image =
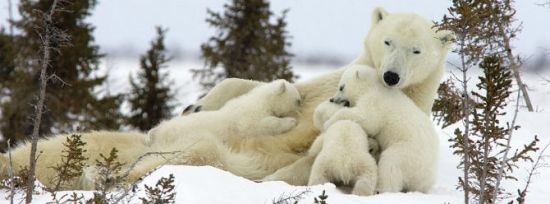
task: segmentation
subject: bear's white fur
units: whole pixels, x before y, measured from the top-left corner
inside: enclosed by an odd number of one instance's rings
[[[342,120],[333,124],[315,140],[310,149],[307,155],[315,155],[315,159],[312,165],[308,185],[317,185],[329,182],[341,182],[345,185],[349,185],[353,186],[352,193],[356,195],[372,195],[375,189],[377,180],[377,167],[376,162],[369,152],[369,146],[367,136],[360,126],[356,123],[351,121]]]
[[[218,111],[207,111],[163,122],[151,131],[155,134],[146,136],[140,133],[122,133],[106,132],[76,133],[82,135],[82,140],[87,143],[85,147],[87,151],[85,155],[88,159],[84,174],[78,181],[67,187],[74,189],[93,189],[94,185],[93,181],[97,175],[93,163],[98,159],[100,153],[107,155],[112,148],[117,148],[119,152],[119,161],[125,164],[124,168],[135,161],[138,157],[148,152],[158,152],[179,151],[183,152],[168,160],[154,157],[146,158],[136,166],[136,171],[131,172],[129,176],[130,181],[136,180],[146,172],[160,165],[174,161],[183,163],[188,162],[196,164],[221,165],[225,163],[215,161],[226,155],[231,155],[231,151],[223,146],[222,142],[236,140],[224,137],[228,135],[250,136],[269,135],[280,133],[288,130],[296,125],[296,120],[290,117],[282,118],[275,117],[295,114],[301,102],[301,96],[293,85],[283,80],[278,80],[271,83],[263,84],[243,96],[235,98]],[[37,178],[48,187],[53,187],[52,179],[55,175],[55,171],[50,167],[59,162],[67,135],[59,135],[38,141],[38,152],[42,151],[37,162]],[[16,173],[22,166],[28,165],[30,144],[26,143],[11,150]],[[0,156],[2,172],[7,172],[6,156]],[[153,140],[151,147],[142,143],[152,136]],[[239,160],[240,156],[228,157],[226,161]],[[181,159],[193,153],[197,154],[191,159]],[[249,159],[254,159],[253,155],[241,154]],[[240,169],[232,169],[238,173]],[[0,175],[4,177],[8,175]]]
[[[367,134],[375,136],[381,147],[381,154],[378,163],[378,177],[377,192],[386,192],[415,191],[426,192],[431,188],[435,181],[437,171],[438,153],[438,137],[429,116],[415,106],[414,102],[401,91],[384,86],[376,77],[376,71],[365,66],[356,65],[348,67],[339,84],[340,89],[334,99],[336,101],[349,101],[351,108],[345,108],[338,111],[324,124],[324,128],[333,129],[333,125],[337,124],[342,120],[351,120],[360,125]],[[349,154],[331,154],[336,158],[344,159]],[[344,145],[350,145],[347,143],[332,145]],[[315,176],[313,170],[311,177]],[[362,135],[354,135],[362,137]]]
[[[108,155],[112,148],[119,150],[118,155],[118,160],[124,163],[122,171],[126,171],[129,165],[137,159],[140,155],[153,150],[143,144],[146,135],[141,133],[135,132],[123,133],[102,131],[97,132],[81,133],[74,133],[81,135],[81,139],[86,143],[84,156],[88,158],[86,165],[90,168],[94,168],[96,159],[100,159],[99,154]],[[71,134],[62,134],[40,140],[37,145],[37,150],[38,158],[36,162],[36,178],[46,186],[51,187],[55,186],[53,180],[57,174],[51,167],[61,163],[61,158],[64,148],[63,144]],[[29,165],[31,143],[25,143],[16,147],[11,150],[14,173],[20,172],[21,167]],[[93,178],[86,178],[87,175],[83,175],[79,180],[75,181],[64,187],[68,189],[94,189]],[[0,156],[0,179],[7,177],[8,169],[8,163],[3,161],[8,159],[7,153]]]
[[[397,74],[400,79],[398,83],[392,87],[398,88],[404,91],[407,96],[409,96],[422,111],[429,115],[431,111],[436,92],[443,74],[446,57],[454,39],[452,32],[443,30],[438,32],[433,26],[432,21],[413,13],[389,13],[384,9],[379,7],[374,10],[371,19],[371,27],[369,32],[364,41],[364,48],[363,53],[351,64],[360,64],[367,65],[376,69],[380,81],[385,82],[384,75],[388,72],[393,72]]]
[[[426,115],[429,115],[444,69],[447,54],[451,46],[454,35],[448,31],[435,31],[432,22],[414,13],[389,13],[382,8],[376,8],[372,15],[371,28],[364,42],[364,51],[352,64],[366,65],[375,68],[380,83],[384,83],[384,74],[388,71],[395,71],[400,77],[399,83],[391,87],[401,89]],[[294,185],[305,185],[309,174],[307,165],[313,164],[314,157],[304,156],[293,164],[280,169],[273,174],[266,177],[265,180],[281,180]],[[205,98],[198,104],[209,104],[210,98]],[[298,89],[304,94],[310,93],[301,90],[298,82]],[[295,133],[292,129],[289,134]],[[387,40],[390,45],[385,45]],[[322,113],[326,116],[330,113]]]
[[[354,184],[357,188],[354,192],[361,195],[371,194],[373,192],[363,189],[375,189],[362,186],[369,183],[376,184],[376,175],[369,177],[375,180],[367,183],[364,179],[356,186],[356,179],[360,178],[360,172],[350,170],[359,165],[370,164],[366,170],[371,170],[364,172],[361,176],[368,178],[364,175],[369,171],[371,176],[374,170],[372,169],[376,167],[376,163],[371,161],[368,157],[373,157],[377,159],[379,155],[379,147],[377,141],[370,137],[365,136],[368,143],[368,150],[369,156],[364,156],[365,147],[357,148],[352,148],[363,142],[363,138],[351,138],[350,142],[355,143],[350,146],[347,144],[348,150],[339,152],[340,148],[330,148],[331,144],[329,144],[322,154],[321,158],[316,159],[322,148],[324,143],[323,137],[334,138],[327,141],[330,143],[341,140],[341,141],[348,140],[350,135],[357,134],[366,135],[363,131],[356,128],[352,131],[345,130],[341,132],[350,134],[340,134],[338,129],[342,126],[334,126],[331,131],[327,131],[321,134],[314,142],[305,156],[296,161],[291,165],[281,168],[274,173],[262,179],[262,181],[267,181],[282,180],[295,185],[316,184],[320,182],[309,182],[310,178],[310,173],[315,161],[316,171],[320,171],[323,162],[334,158],[328,158],[327,156],[334,154],[344,157],[347,162],[349,158],[360,162],[354,163],[348,163],[345,165],[334,165],[341,167],[338,171],[334,170],[327,172],[326,177],[329,181],[340,183],[350,186]],[[313,117],[313,122],[316,128],[320,130],[324,129],[324,123],[336,112],[343,108],[343,106],[332,103],[327,100],[316,107]],[[353,129],[353,125],[347,124],[343,124],[344,129]],[[344,161],[339,161],[335,163],[347,163]]]
[[[220,109],[216,111],[206,111],[200,112],[187,116],[181,116],[162,122],[158,125],[149,131],[147,144],[154,144],[160,147],[170,146],[184,138],[199,137],[197,138],[214,137],[226,141],[235,136],[244,137],[269,136],[283,133],[296,126],[296,119],[292,117],[287,117],[298,112],[301,102],[301,96],[297,89],[291,84],[284,80],[277,80],[273,82],[260,85],[248,93],[233,99],[228,102]]]

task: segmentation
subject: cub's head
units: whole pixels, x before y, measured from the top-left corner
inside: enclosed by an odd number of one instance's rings
[[[371,27],[368,35],[364,42],[365,53],[368,65],[372,66],[377,69],[377,75],[386,86],[399,88],[403,88],[413,84],[420,83],[433,73],[438,72],[442,73],[441,66],[445,61],[448,52],[454,39],[454,35],[449,31],[438,31],[430,20],[413,13],[390,13],[382,8],[377,8],[373,11],[372,18]]]
[[[269,83],[265,84],[258,88],[258,92],[259,91],[266,95],[264,95],[262,100],[265,100],[265,102],[270,108],[273,113],[278,116],[287,116],[295,112],[299,111],[302,101],[301,95],[294,85],[283,79],[279,79]]]
[[[384,86],[377,77],[377,73],[376,70],[368,66],[362,65],[349,65],[346,69],[341,78],[339,83],[337,92],[335,96],[330,99],[330,102],[340,104],[347,107],[354,106],[357,101],[360,97],[366,93],[374,91],[379,91],[386,88]]]

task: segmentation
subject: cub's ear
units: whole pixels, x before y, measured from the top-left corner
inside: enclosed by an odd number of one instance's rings
[[[372,26],[376,25],[377,24],[386,17],[389,13],[382,7],[379,7],[375,8],[372,14],[371,25]]]
[[[152,140],[154,140],[156,136],[158,131],[158,127],[155,127],[148,131],[148,132],[144,139],[144,144],[148,146],[151,146],[154,141]]]
[[[447,30],[438,30],[440,31],[436,31],[436,38],[441,41],[442,45],[446,48],[449,49],[452,45],[455,42],[456,38],[455,34],[451,31]]]
[[[279,87],[279,94],[281,94],[285,93],[287,89],[285,81],[281,81]]]
[[[356,70],[355,73],[355,78],[358,80],[367,80],[368,78],[368,76],[366,76],[370,73],[368,71],[364,70]]]

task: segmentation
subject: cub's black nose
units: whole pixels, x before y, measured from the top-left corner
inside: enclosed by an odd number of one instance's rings
[[[346,107],[350,107],[350,102],[348,100],[344,100],[346,101],[343,101],[343,106]]]
[[[399,75],[396,73],[391,71],[387,71],[386,73],[385,71],[383,78],[385,83],[390,86],[394,86],[394,85],[398,84],[398,83],[400,79]]]

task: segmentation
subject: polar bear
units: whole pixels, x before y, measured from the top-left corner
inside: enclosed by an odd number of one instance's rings
[[[82,141],[86,142],[84,156],[88,158],[86,164],[89,167],[94,167],[96,159],[100,160],[99,154],[108,155],[112,148],[118,149],[118,160],[124,164],[122,170],[126,171],[130,164],[135,161],[138,157],[149,151],[154,151],[142,143],[147,135],[137,132],[131,132],[125,133],[102,131],[73,134],[81,135]],[[50,168],[60,163],[64,148],[63,144],[71,134],[62,134],[39,140],[37,147],[37,152],[38,158],[36,162],[36,178],[47,187],[53,188],[55,184],[53,179],[56,175],[55,169]],[[11,150],[13,167],[15,173],[19,172],[21,167],[29,165],[31,143],[25,143],[16,147]],[[83,177],[63,188],[69,189],[94,189],[94,184]],[[8,170],[7,153],[0,155],[0,180],[8,177]]]
[[[377,76],[385,82],[389,87],[402,90],[426,115],[430,113],[437,89],[444,71],[444,64],[453,39],[453,34],[448,31],[436,31],[431,21],[413,13],[390,13],[381,8],[376,8],[372,15],[371,28],[364,42],[364,52],[351,64],[358,64],[367,65],[377,70]],[[346,68],[342,68],[306,81],[295,83],[296,87],[302,95],[303,103],[301,110],[301,114],[297,117],[298,125],[286,133],[275,135],[271,141],[248,141],[247,145],[241,146],[241,150],[254,151],[260,149],[265,159],[253,164],[233,164],[237,165],[251,165],[258,169],[249,173],[253,175],[270,174],[278,169],[298,160],[309,147],[320,132],[313,125],[312,117],[314,110],[320,103],[329,99],[336,90],[340,77]],[[243,94],[262,83],[257,81],[237,79],[227,79],[221,82],[195,104],[188,107],[184,114],[191,114],[198,109],[207,110],[218,110],[228,100]],[[275,165],[273,161],[282,161]],[[307,167],[301,167],[297,169],[307,169]],[[253,178],[244,174],[245,178]],[[288,157],[294,153],[295,157]],[[293,183],[303,185],[307,183]]]
[[[349,149],[355,149],[359,153],[354,156],[355,152],[351,154],[347,154],[347,152],[342,152],[338,154],[338,148],[334,149],[327,147],[322,155],[337,155],[347,159],[354,158],[351,160],[362,161],[357,163],[351,163],[344,165],[335,165],[340,167],[345,166],[352,168],[357,165],[362,164],[371,164],[367,167],[376,167],[376,163],[371,162],[370,157],[378,160],[380,151],[378,143],[374,138],[365,136],[367,140],[369,156],[364,156],[364,147],[359,148],[356,144],[362,143],[363,138],[353,138],[349,139],[350,135],[364,135],[364,131],[359,132],[356,127],[355,131],[347,132],[352,134],[342,134],[338,137],[338,130],[341,126],[334,126],[331,131],[324,131],[314,142],[306,154],[301,158],[292,164],[284,167],[278,170],[274,173],[260,180],[263,181],[272,181],[281,180],[293,185],[317,184],[320,182],[310,182],[310,173],[318,155],[323,147],[323,137],[327,137],[336,138],[328,143],[334,143],[334,140],[342,140],[354,141],[349,145],[345,145]],[[315,127],[319,130],[324,130],[324,123],[335,113],[345,107],[328,100],[317,106],[313,115],[313,122]],[[346,167],[337,172],[332,172],[341,175],[327,180],[338,182],[342,182],[347,185],[356,183],[353,179],[359,178],[359,174],[352,171],[347,171]],[[372,191],[364,189],[374,189],[367,187],[361,187],[361,185],[371,183],[376,183],[376,180],[369,182],[358,182],[364,184],[359,184],[354,192],[360,195],[370,195]],[[343,124],[350,127],[343,129],[352,129],[354,125],[347,124]],[[332,158],[321,158],[320,161],[334,159]],[[323,165],[316,164],[318,170]],[[366,178],[377,178],[375,175]],[[364,192],[371,192],[369,193],[361,193],[361,189]],[[344,181],[340,178],[346,178]],[[353,145],[357,148],[352,148]]]
[[[358,124],[352,121],[341,120],[333,124],[315,140],[307,154],[315,157],[311,170],[311,174],[308,180],[308,185],[317,185],[329,182],[335,182],[353,186],[352,194],[359,195],[372,195],[375,191],[377,179],[377,165],[375,159],[369,152],[369,146],[366,134]]]
[[[352,63],[368,65],[378,70],[378,75],[383,75],[381,64],[389,65],[391,60],[395,60],[394,66],[409,69],[414,73],[400,78],[399,84],[391,87],[401,89],[424,113],[429,114],[439,84],[443,73],[445,60],[451,44],[452,34],[446,31],[435,32],[430,21],[416,14],[408,13],[389,13],[381,8],[374,9],[370,31],[364,43],[364,52]],[[239,139],[233,143],[238,145],[221,144],[215,140],[202,146],[200,153],[192,153],[188,155],[189,160],[174,164],[183,164],[194,165],[197,158],[203,157],[205,152],[216,152],[224,157],[218,157],[219,163],[223,163],[226,170],[249,179],[260,179],[272,173],[281,168],[299,161],[320,132],[313,125],[313,112],[320,103],[329,99],[336,91],[339,80],[345,68],[341,68],[311,79],[294,84],[302,96],[302,105],[296,117],[297,125],[289,131],[269,137],[234,137]],[[263,82],[239,79],[226,79],[213,88],[209,93],[195,104],[187,108],[185,114],[193,114],[197,111],[219,110],[228,100],[245,94]],[[138,177],[163,163],[155,159],[132,174]],[[396,37],[392,42],[394,47],[387,50],[379,48],[386,37]],[[421,53],[409,56],[410,45],[418,42],[417,48],[421,48]],[[402,57],[387,57],[394,54],[390,50],[396,51]],[[136,149],[146,145],[140,140],[140,146],[127,148]],[[183,148],[193,143],[179,145]],[[130,143],[135,142],[129,139]]]
[[[428,116],[416,106],[414,102],[401,91],[382,84],[378,79],[375,70],[363,65],[354,65],[347,68],[339,84],[339,91],[332,100],[337,103],[345,103],[350,104],[351,108],[345,108],[334,113],[329,120],[324,123],[324,128],[333,129],[333,125],[337,124],[342,120],[350,120],[359,124],[368,135],[373,135],[379,143],[381,148],[381,154],[378,163],[378,177],[377,192],[386,192],[415,191],[426,192],[431,188],[435,181],[437,170],[439,140],[433,124]],[[337,155],[333,154],[332,157],[343,159],[347,154]],[[332,145],[349,145],[348,143]],[[315,177],[313,170],[311,177]],[[364,137],[359,134],[355,136]],[[340,129],[341,132],[347,129]]]
[[[158,125],[149,131],[146,144],[150,145],[153,143],[158,146],[169,146],[187,135],[189,136],[204,137],[211,136],[226,141],[231,139],[230,136],[246,137],[269,136],[283,133],[296,126],[296,119],[288,116],[298,113],[301,102],[301,96],[295,86],[284,80],[277,80],[270,83],[263,84],[248,93],[233,99],[228,102],[220,109],[216,111],[204,111],[188,116],[181,116],[162,122]]]
[[[288,130],[296,125],[296,120],[291,117],[281,117],[296,114],[301,102],[301,97],[295,86],[283,80],[278,80],[273,82],[261,85],[248,93],[229,102],[220,111],[204,111],[188,117],[178,118],[163,122],[151,131],[153,135],[144,135],[140,133],[116,133],[107,131],[86,133],[75,133],[82,135],[82,140],[88,144],[84,148],[88,150],[85,155],[88,159],[84,174],[79,180],[66,187],[70,189],[93,189],[94,185],[93,180],[96,176],[93,168],[95,160],[99,158],[100,153],[107,155],[112,148],[117,148],[119,152],[119,161],[125,164],[124,169],[139,157],[149,152],[191,151],[202,148],[206,150],[200,152],[201,157],[195,156],[194,164],[201,162],[205,164],[215,164],[209,161],[197,161],[201,159],[208,159],[208,154],[212,154],[214,158],[218,158],[218,151],[226,155],[231,155],[230,148],[223,149],[222,142],[235,140],[223,137],[227,135],[254,136],[278,134]],[[55,175],[55,171],[50,167],[55,165],[61,158],[64,143],[69,134],[64,134],[40,140],[38,144],[38,152],[42,152],[37,161],[37,178],[48,187],[53,187],[52,179]],[[179,164],[177,158],[166,159],[153,157],[143,159],[144,164],[138,164],[136,171],[130,172],[129,179],[133,181],[137,179],[148,171],[162,164]],[[13,149],[12,156],[14,171],[18,172],[20,168],[28,164],[30,149],[30,144],[26,143]],[[7,174],[7,155],[0,155],[0,167],[1,172],[0,178],[5,178]],[[145,145],[143,141],[151,140],[150,136],[153,140],[153,145]],[[194,147],[189,149],[184,145],[178,145],[182,141]],[[226,160],[239,159],[238,155]],[[195,139],[200,142],[196,144],[190,144]],[[217,151],[211,151],[212,147],[216,147]],[[210,124],[219,124],[214,127]],[[145,165],[148,169],[142,169]],[[238,172],[238,169],[230,169]]]

